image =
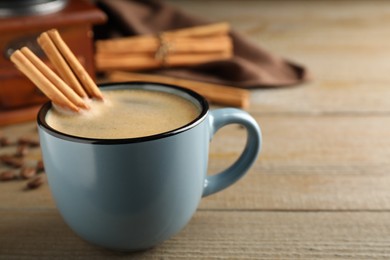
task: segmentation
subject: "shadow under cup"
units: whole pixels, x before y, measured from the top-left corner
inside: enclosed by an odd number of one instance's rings
[[[172,93],[187,99],[198,107],[200,112],[196,119],[182,127],[168,132],[138,138],[110,139],[83,138],[62,133],[50,127],[44,119],[51,107],[50,103],[45,104],[39,112],[37,120],[43,158],[50,188],[56,204],[63,218],[73,231],[86,240],[96,245],[115,250],[132,251],[147,249],[164,241],[181,230],[188,222],[196,210],[201,198],[224,189],[232,184],[245,174],[257,157],[261,146],[261,131],[255,120],[244,111],[236,109],[221,109],[214,111],[209,111],[208,105],[204,98],[193,91],[170,85],[140,82],[102,84],[100,89],[142,89]],[[232,123],[242,124],[248,130],[247,143],[243,153],[234,164],[223,172],[212,176],[207,176],[209,142],[214,134],[220,127]]]

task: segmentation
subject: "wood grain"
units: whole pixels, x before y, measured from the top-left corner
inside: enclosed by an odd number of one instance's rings
[[[261,125],[264,142],[263,151],[247,175],[232,187],[202,200],[198,210],[188,226],[176,236],[154,249],[134,254],[119,254],[97,248],[85,243],[68,229],[57,212],[47,185],[31,192],[22,191],[23,182],[0,183],[0,259],[70,259],[109,259],[113,258],[134,259],[390,259],[390,253],[390,130],[390,87],[389,67],[390,53],[390,6],[390,1],[261,1],[216,0],[210,1],[168,0],[173,4],[213,21],[227,21],[237,30],[271,52],[306,65],[313,73],[313,81],[306,85],[277,89],[264,89],[251,91],[251,105],[248,110]],[[218,132],[211,143],[209,173],[213,174],[224,169],[238,157],[244,146],[245,130],[236,126],[229,126]],[[33,123],[2,128],[2,132],[14,138],[21,135],[35,135],[36,131]]]
[[[390,196],[389,191],[390,177],[384,174],[364,175],[346,175],[340,174],[336,176],[332,175],[288,174],[262,174],[251,171],[248,175],[233,186],[221,192],[202,199],[199,209],[220,210],[224,209],[235,210],[289,210],[293,211],[312,210],[322,211],[353,210],[390,210]],[[56,208],[47,183],[37,190],[29,191],[25,190],[26,181],[15,181],[11,183],[0,183],[0,210],[12,210],[51,209]]]
[[[55,210],[34,210],[32,211],[0,211],[0,259],[68,259],[72,258],[83,259],[229,259],[377,259],[386,259],[390,252],[387,239],[390,235],[388,220],[390,216],[389,212],[267,212],[201,211],[197,212],[187,227],[174,237],[159,246],[148,251],[135,253],[118,253],[100,249],[85,242],[71,231],[62,220]]]

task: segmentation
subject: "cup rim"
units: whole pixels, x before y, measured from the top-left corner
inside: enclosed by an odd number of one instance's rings
[[[51,135],[61,139],[74,142],[96,144],[116,144],[135,143],[148,141],[166,138],[186,131],[193,128],[205,119],[209,109],[209,105],[205,98],[199,94],[189,89],[170,84],[141,81],[133,81],[129,82],[119,82],[98,84],[98,87],[104,89],[104,88],[121,89],[127,88],[146,89],[170,89],[169,93],[181,93],[180,96],[192,102],[189,98],[196,100],[200,107],[200,113],[194,120],[183,126],[169,131],[147,136],[128,138],[105,139],[103,138],[90,138],[77,136],[64,133],[57,130],[48,125],[45,119],[47,112],[51,109],[52,105],[51,101],[46,102],[40,109],[37,115],[37,123],[39,128]]]

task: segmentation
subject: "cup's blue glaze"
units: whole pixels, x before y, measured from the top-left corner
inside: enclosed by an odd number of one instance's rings
[[[59,132],[47,125],[45,118],[47,112],[51,107],[50,102],[44,105],[38,115],[38,126],[44,162],[50,188],[57,206],[66,223],[80,236],[91,243],[107,248],[124,251],[132,251],[150,248],[162,242],[178,232],[186,225],[196,210],[202,196],[206,196],[226,188],[242,177],[257,158],[261,145],[261,135],[259,127],[254,119],[244,111],[236,109],[224,109],[209,111],[207,103],[202,97],[191,91],[167,85],[137,82],[102,85],[101,88],[139,88],[163,91],[177,94],[194,102],[201,110],[199,117],[182,128],[169,132],[147,137],[127,139],[93,139],[70,136]],[[206,177],[207,170],[209,142],[214,134],[219,128],[232,123],[242,124],[247,130],[247,143],[243,153],[233,165],[222,173]]]

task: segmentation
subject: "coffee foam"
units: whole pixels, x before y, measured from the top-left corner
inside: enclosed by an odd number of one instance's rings
[[[83,110],[79,113],[65,112],[59,108],[51,109],[46,116],[46,120],[49,125],[59,131],[72,135],[83,137],[108,139],[123,138],[130,138],[148,136],[173,130],[182,127],[195,119],[200,113],[199,109],[191,102],[183,98],[176,95],[158,91],[138,90],[108,90],[103,92],[105,97],[104,101],[93,100],[88,103],[90,110]]]

